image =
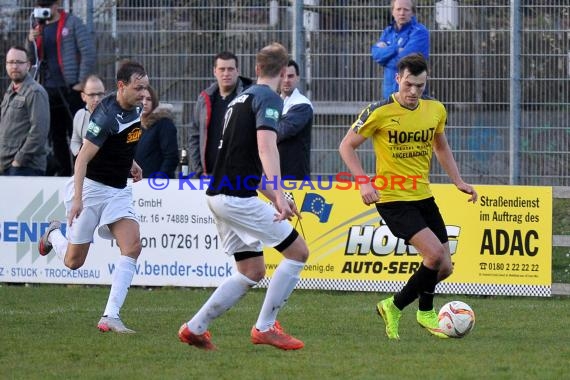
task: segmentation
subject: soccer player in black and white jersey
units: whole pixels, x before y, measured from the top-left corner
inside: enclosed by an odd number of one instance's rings
[[[142,111],[142,100],[149,83],[149,79],[143,66],[135,62],[127,61],[117,71],[117,92],[103,99],[92,115],[84,141],[76,160],[74,175],[67,184],[65,202],[67,217],[67,238],[60,232],[60,221],[52,221],[40,240],[38,248],[41,255],[46,255],[53,249],[63,260],[65,265],[71,269],[78,269],[84,264],[94,233],[98,226],[98,233],[103,238],[116,240],[122,252],[116,267],[108,300],[104,313],[98,324],[99,330],[121,333],[135,333],[126,327],[120,319],[119,314],[134,276],[136,261],[141,251],[140,232],[138,222],[132,206],[132,191],[126,180],[131,175],[135,183],[142,178],[142,170],[134,160],[135,149],[141,134],[140,116]]]
[[[284,350],[295,350],[304,347],[303,342],[285,333],[276,319],[279,310],[283,307],[296,285],[308,256],[308,247],[303,239],[287,220],[299,214],[293,202],[286,198],[280,184],[280,165],[277,144],[277,130],[283,104],[277,92],[288,63],[287,51],[281,44],[273,43],[260,50],[256,56],[257,83],[240,94],[229,104],[225,114],[224,127],[211,184],[207,192],[207,203],[216,220],[216,225],[226,253],[234,256],[238,272],[224,281],[191,320],[181,326],[178,335],[182,342],[207,350],[215,349],[208,327],[211,322],[228,310],[265,276],[265,266],[262,248],[269,245],[279,251],[284,257],[273,275],[257,320],[251,331],[251,341],[255,344],[268,344]],[[273,207],[258,198],[256,188],[273,202]],[[260,178],[262,173],[273,182],[264,188]]]

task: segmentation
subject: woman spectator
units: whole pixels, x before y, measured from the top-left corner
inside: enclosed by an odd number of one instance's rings
[[[152,174],[158,172],[164,173],[170,178],[174,178],[178,160],[177,129],[173,122],[172,105],[159,102],[158,96],[155,90],[149,86],[142,102],[143,108],[141,119],[142,129],[142,135],[138,143],[135,156],[135,160],[143,170],[143,177],[148,177]]]

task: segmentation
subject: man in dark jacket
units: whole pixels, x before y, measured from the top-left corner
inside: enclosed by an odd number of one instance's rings
[[[241,92],[253,84],[253,80],[239,76],[238,61],[237,56],[230,52],[225,51],[215,55],[213,71],[216,81],[200,93],[196,103],[189,134],[189,142],[190,174],[194,173],[193,177],[198,178],[211,172],[214,166],[218,149],[218,145],[222,135],[224,115],[228,104]]]
[[[71,136],[73,125],[73,118],[76,112],[85,105],[80,96],[81,84],[94,70],[96,59],[95,45],[92,37],[81,19],[60,9],[60,0],[37,0],[34,15],[34,25],[30,30],[28,37],[30,51],[34,56],[32,61],[36,64],[40,82],[48,92],[49,98],[51,119],[49,136],[53,151],[54,163],[48,162],[47,175],[71,176],[72,172],[72,161],[68,140]]]
[[[300,73],[298,64],[293,60],[289,60],[286,75],[281,84],[281,97],[284,101],[283,113],[278,126],[278,148],[280,156],[281,170],[281,174],[284,179],[301,180],[310,178],[310,164],[311,134],[313,119],[313,107],[309,99],[300,93],[297,87],[300,79]]]

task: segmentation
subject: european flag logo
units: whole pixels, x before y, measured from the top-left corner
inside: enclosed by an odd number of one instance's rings
[[[300,212],[309,212],[315,215],[319,218],[319,223],[325,223],[328,221],[332,208],[332,204],[326,203],[325,198],[318,194],[314,193],[307,193],[303,201]]]

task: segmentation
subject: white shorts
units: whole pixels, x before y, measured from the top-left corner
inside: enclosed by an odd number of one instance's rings
[[[113,223],[121,219],[131,219],[139,223],[133,208],[132,197],[132,189],[129,184],[124,189],[119,189],[105,185],[95,181],[85,178],[83,188],[83,209],[79,216],[73,221],[72,225],[67,227],[67,238],[70,243],[76,244],[80,244],[92,242],[94,233],[99,225],[98,232],[100,237],[111,240],[113,237],[109,229],[108,225]],[[66,187],[66,197],[65,202],[66,214],[69,214],[72,204],[74,193],[74,178],[72,176]]]
[[[207,196],[207,203],[215,219],[217,228],[226,254],[231,255],[238,252],[261,252],[264,246],[275,247],[284,241],[293,231],[292,225],[287,221],[274,222],[276,210],[273,206],[261,200],[257,197],[242,198],[220,194],[213,196]]]

